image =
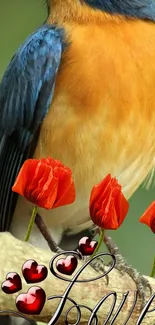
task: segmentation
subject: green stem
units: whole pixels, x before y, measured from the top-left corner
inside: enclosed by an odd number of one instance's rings
[[[152,269],[150,276],[150,277],[154,277],[155,275],[155,256],[154,259]]]
[[[104,229],[100,229],[100,235],[98,243],[95,250],[91,256],[90,259],[92,259],[96,254],[103,242],[104,236]]]
[[[38,207],[36,206],[35,205],[32,211],[32,213],[28,227],[26,235],[24,240],[27,242],[29,240],[32,228],[34,224],[37,212]]]

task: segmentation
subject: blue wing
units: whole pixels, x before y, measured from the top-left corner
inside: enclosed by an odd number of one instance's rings
[[[64,34],[63,30],[50,25],[43,25],[27,39],[25,43],[19,48],[13,57],[5,73],[0,86],[0,140],[1,138],[0,152],[0,231],[8,230],[16,203],[17,199],[17,195],[11,191],[11,189],[19,170],[25,159],[31,156],[35,146],[40,125],[48,111],[49,106],[51,102],[54,91],[55,82],[61,59],[62,52],[65,46],[64,39]]]
[[[63,44],[63,34],[61,30],[58,30],[52,26],[45,25],[40,28],[26,40],[26,41],[18,50],[12,59],[5,73],[0,86],[0,127],[1,135],[5,134],[10,135],[16,128],[25,128],[33,132],[40,124],[47,112],[51,101],[54,89],[55,79],[60,63]]]

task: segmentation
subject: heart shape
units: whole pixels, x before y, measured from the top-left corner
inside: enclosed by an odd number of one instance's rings
[[[95,250],[97,246],[98,242],[94,240],[92,242],[91,239],[88,237],[84,237],[80,239],[79,244],[78,250],[80,251],[83,256],[87,256],[92,255]]]
[[[56,267],[59,272],[63,274],[69,275],[73,275],[72,274],[75,270],[77,266],[78,262],[77,263],[77,259],[76,257],[72,255],[69,255],[65,258],[59,259],[56,264]]]
[[[37,283],[42,281],[47,277],[48,271],[46,266],[42,265],[38,265],[38,263],[34,260],[30,259],[25,262],[22,267],[22,272],[25,279],[27,283]]]
[[[6,280],[2,283],[1,287],[4,293],[5,292],[7,294],[12,294],[17,292],[22,289],[22,285],[20,276],[15,272],[9,272],[6,277]]]
[[[41,288],[36,286],[37,287],[33,286],[35,287],[31,287],[27,292],[28,293],[22,293],[17,296],[16,301],[16,306],[18,310],[22,313],[32,315],[39,315],[42,310],[45,303],[46,297],[45,291]]]

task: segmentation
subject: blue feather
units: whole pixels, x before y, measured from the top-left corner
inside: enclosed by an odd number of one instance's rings
[[[155,21],[155,1],[153,0],[84,0],[87,4],[95,9],[103,10],[104,11],[113,14],[118,14],[130,17]]]
[[[0,135],[11,135],[14,130],[23,128],[29,130],[33,133],[38,128],[48,111],[49,106],[51,102],[54,90],[56,76],[61,60],[61,56],[64,46],[64,31],[53,26],[49,25],[44,25],[31,35],[17,51],[13,57],[7,69],[0,85]]]

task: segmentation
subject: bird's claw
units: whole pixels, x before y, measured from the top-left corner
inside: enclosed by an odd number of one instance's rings
[[[104,263],[103,259],[101,257],[97,257],[97,258],[91,261],[90,265],[96,272],[105,274],[106,283],[107,287],[109,283],[109,277],[107,273],[106,275],[107,270],[105,269],[106,265]],[[91,259],[88,257],[83,257],[83,260],[86,264],[86,262]]]
[[[139,297],[142,301],[141,308],[143,309],[144,305],[145,307],[146,299],[146,290],[148,289],[151,296],[152,292],[152,288],[148,280],[139,272],[130,265],[127,264],[127,263],[121,255],[122,254],[117,254],[116,263],[115,268],[122,273],[122,276],[125,273],[129,275],[133,280],[135,283],[137,287],[137,292],[138,290]]]
[[[129,265],[128,264],[120,253],[118,247],[117,247],[109,236],[105,236],[105,238],[104,240],[107,246],[110,253],[115,255],[116,259],[116,263],[115,268],[119,271],[120,271],[122,275],[125,273],[126,273],[132,278],[135,283],[137,287],[137,292],[138,290],[139,297],[142,301],[141,308],[143,309],[144,306],[146,302],[146,289],[149,289],[150,296],[152,293],[152,288],[148,280],[139,272],[131,266]]]

